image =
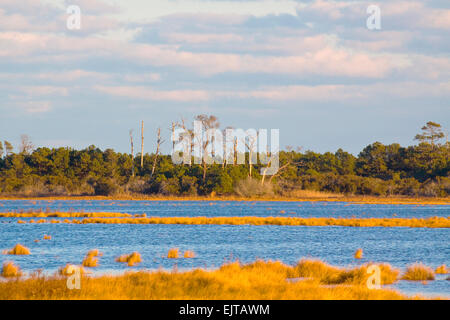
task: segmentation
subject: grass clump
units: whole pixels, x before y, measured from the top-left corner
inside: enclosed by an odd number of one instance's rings
[[[117,262],[126,263],[127,263],[129,267],[131,267],[141,262],[142,262],[141,256],[140,253],[136,252],[134,252],[128,255],[122,255],[116,259]]]
[[[357,249],[354,255],[354,258],[357,259],[362,259],[363,255],[363,251],[360,247],[359,249]]]
[[[188,250],[184,252],[184,258],[195,258],[195,253],[192,251]]]
[[[82,263],[82,266],[87,267],[97,267],[98,263],[98,256],[101,255],[97,249],[89,251]]]
[[[26,247],[20,244],[16,244],[16,246],[12,249],[8,251],[7,249],[6,254],[11,255],[28,255],[30,254],[30,250]]]
[[[177,259],[179,256],[179,249],[177,248],[173,248],[168,251],[167,259],[168,258],[173,259]]]
[[[2,269],[1,276],[7,278],[20,277],[22,274],[19,267],[15,265],[11,262],[5,262],[3,265]]]
[[[443,265],[442,265],[436,268],[435,273],[438,274],[447,274],[448,272],[448,270],[445,264]]]
[[[328,285],[348,284],[359,285],[365,285],[370,276],[367,272],[369,265],[364,265],[357,268],[347,270],[331,266],[321,261],[315,260],[301,260],[294,268],[293,277],[308,278],[318,280],[320,283]],[[399,272],[398,270],[394,269],[388,264],[378,264],[377,266],[380,268],[381,284],[393,284],[397,279]]]
[[[84,267],[68,264],[66,264],[66,266],[59,268],[58,273],[59,275],[64,276],[70,276],[74,274],[75,273],[75,269],[78,268],[80,270],[80,274],[84,274],[85,272],[86,271],[82,268]],[[72,270],[70,273],[69,270]]]
[[[433,280],[436,278],[432,269],[422,264],[415,264],[413,265],[408,267],[401,279],[403,280],[416,281],[420,281]]]

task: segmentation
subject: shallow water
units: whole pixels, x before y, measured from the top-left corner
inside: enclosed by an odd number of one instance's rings
[[[114,258],[122,254],[137,251],[141,253],[144,262],[131,269],[171,269],[176,266],[179,270],[198,268],[215,268],[228,261],[252,262],[257,259],[280,260],[288,264],[295,264],[300,258],[317,258],[333,265],[347,267],[369,262],[386,262],[403,270],[412,263],[421,262],[433,268],[443,264],[450,265],[449,229],[439,228],[395,228],[377,227],[363,228],[332,226],[313,227],[309,226],[183,225],[47,224],[16,224],[17,218],[0,218],[0,250],[11,248],[19,242],[31,249],[31,256],[0,255],[0,261],[14,261],[27,273],[41,268],[47,273],[51,273],[67,263],[80,264],[87,252],[92,249],[98,249],[104,254],[99,259],[99,267],[92,269],[94,274],[119,273],[129,269],[126,265],[115,262]],[[43,201],[33,204],[28,201],[1,201],[0,211],[25,210],[48,207],[53,210],[68,211],[104,211],[134,213],[145,213],[149,216],[254,216],[351,217],[391,217],[395,213],[400,217],[410,217],[449,216],[449,208],[444,206],[378,205],[362,205],[339,203],[285,202],[214,202],[190,202],[160,201],[156,202],[106,201]],[[419,282],[400,281],[393,286],[408,294],[418,293],[430,296],[450,296],[450,281],[445,280],[446,276],[441,276],[435,281],[430,281],[425,285]],[[181,256],[186,249],[196,252],[196,259],[166,259],[168,249],[179,247]],[[357,248],[364,248],[363,260],[357,261],[352,257]],[[42,240],[44,234],[52,235],[52,240]],[[35,239],[41,239],[36,244]]]

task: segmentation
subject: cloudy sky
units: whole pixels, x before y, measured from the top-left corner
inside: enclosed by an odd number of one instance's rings
[[[433,120],[450,129],[450,2],[446,0],[401,1],[391,0],[372,2],[367,1],[215,0],[0,0],[0,139],[18,143],[21,134],[29,134],[36,146],[67,146],[82,148],[92,144],[125,152],[129,149],[128,131],[133,128],[138,139],[140,120],[145,120],[148,152],[152,151],[155,130],[159,125],[168,139],[170,123],[181,118],[192,119],[194,115],[204,113],[218,116],[223,127],[280,129],[280,146],[298,146],[320,152],[333,151],[341,147],[355,154],[372,142],[415,144],[412,139],[426,121]],[[367,6],[377,4],[381,11],[381,30],[369,30],[366,25]],[[69,5],[78,5],[81,10],[81,30],[69,30],[66,23],[69,16],[66,11]]]

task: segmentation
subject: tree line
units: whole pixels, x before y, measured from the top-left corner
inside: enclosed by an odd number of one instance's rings
[[[279,153],[280,169],[274,176],[263,177],[260,170],[263,166],[253,161],[248,149],[245,153],[245,164],[226,163],[207,164],[203,161],[198,164],[173,164],[171,156],[161,154],[160,146],[163,141],[160,128],[157,132],[157,150],[150,154],[119,153],[111,149],[101,150],[93,145],[80,151],[70,148],[34,148],[28,136],[22,136],[17,154],[9,141],[0,142],[0,193],[6,195],[40,196],[59,195],[88,195],[151,194],[182,196],[211,195],[268,196],[292,196],[299,190],[323,191],[351,195],[369,195],[384,196],[395,195],[418,196],[448,196],[450,192],[450,148],[440,125],[429,121],[415,138],[419,143],[413,146],[403,147],[396,143],[387,145],[377,142],[368,145],[356,156],[341,149],[334,152],[317,153],[312,151],[293,150],[289,148]],[[202,115],[196,118],[208,121],[210,126],[218,128],[217,117]]]

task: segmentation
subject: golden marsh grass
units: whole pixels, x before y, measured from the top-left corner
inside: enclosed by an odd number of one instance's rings
[[[168,258],[173,259],[177,259],[179,256],[179,249],[177,248],[173,248],[168,251],[167,259]]]
[[[436,268],[435,273],[438,274],[447,274],[448,272],[448,270],[445,264],[443,265],[442,265]]]
[[[77,268],[80,270],[80,274],[85,274],[86,272],[82,266],[78,266],[69,264],[65,264],[67,265],[58,269],[58,274],[62,276],[70,276],[75,273],[75,268]],[[70,272],[68,271],[73,270]]]
[[[130,254],[121,255],[120,257],[116,258],[116,262],[127,263],[129,267],[131,267],[143,261],[142,260],[140,253],[136,252],[134,252]]]
[[[22,273],[21,272],[19,267],[15,265],[11,262],[5,262],[3,265],[1,275],[2,277],[7,278],[20,277]]]
[[[404,274],[401,279],[403,280],[416,281],[420,281],[433,280],[436,278],[432,269],[422,264],[418,263],[415,264],[410,266],[409,266]]]
[[[406,204],[429,205],[450,205],[450,197],[411,197],[403,196],[387,197],[365,196],[349,196],[341,194],[335,194],[306,190],[298,190],[290,196],[284,197],[267,197],[249,198],[234,196],[171,196],[149,195],[129,195],[105,196],[79,196],[35,197],[25,198],[27,197],[2,196],[0,200],[27,200],[31,201],[44,200],[108,200],[112,201],[117,200],[140,201],[231,201],[295,201],[304,202],[308,201],[327,202],[348,202],[366,204]]]
[[[93,218],[98,217],[119,218],[132,217],[132,215],[127,213],[107,212],[56,212],[7,212],[5,213],[0,213],[0,218]]]
[[[30,254],[30,250],[26,247],[20,244],[16,244],[16,246],[10,250],[8,250],[4,251],[4,254],[13,255],[28,255]]]
[[[238,300],[259,299],[263,300],[316,299],[344,300],[363,299],[405,299],[409,297],[392,290],[383,289],[375,290],[368,289],[364,282],[366,275],[365,266],[348,270],[330,266],[322,262],[303,260],[293,267],[276,261],[257,261],[250,264],[242,265],[237,262],[226,264],[216,270],[207,271],[202,269],[183,272],[173,271],[155,271],[127,272],[122,275],[114,276],[110,275],[98,277],[82,277],[81,290],[68,290],[66,286],[66,279],[57,276],[51,277],[40,277],[21,280],[0,282],[0,299],[107,299],[145,299],[166,300],[175,299],[179,300],[190,299]],[[294,280],[301,277],[308,277],[309,279]]]
[[[101,255],[99,251],[96,249],[88,252],[88,253],[82,262],[82,266],[85,267],[97,267],[98,265],[98,256]]]
[[[139,218],[85,218],[80,220],[76,219],[70,221],[70,223],[77,224],[174,224],[197,225],[269,225],[292,226],[335,226],[358,227],[399,227],[422,228],[450,228],[450,218],[444,217],[433,217],[420,219],[416,218],[308,218],[286,217],[253,217],[250,216],[246,217],[161,217]],[[63,223],[62,221],[56,220],[41,220],[34,223]],[[23,220],[22,223],[27,223]]]
[[[185,257],[183,258],[195,258],[196,255],[195,254],[193,251],[187,250],[188,251],[185,251],[183,256]]]
[[[362,259],[363,255],[363,251],[360,247],[359,249],[357,249],[354,255],[354,258],[357,259]]]

